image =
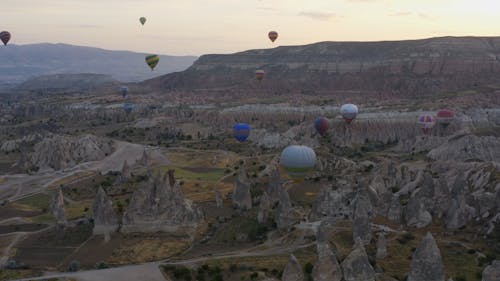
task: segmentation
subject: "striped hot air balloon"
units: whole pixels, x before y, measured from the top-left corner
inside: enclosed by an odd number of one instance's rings
[[[342,116],[349,125],[356,117],[358,113],[358,108],[356,105],[352,104],[345,104],[341,106],[340,111],[340,112]]]
[[[145,58],[145,60],[147,64],[153,71],[155,67],[156,67],[159,61],[159,56],[157,55],[147,55]]]
[[[265,71],[260,69],[255,71],[255,75],[256,79],[260,81],[261,80],[263,80],[265,73]]]
[[[328,119],[324,117],[319,117],[315,119],[314,126],[318,133],[322,136],[323,136],[327,133],[329,125],[328,123]]]
[[[280,165],[295,182],[301,182],[308,173],[312,171],[316,163],[316,155],[313,149],[309,147],[300,145],[292,145],[287,147],[282,151],[280,159]]]
[[[11,37],[11,36],[10,32],[6,31],[2,31],[1,33],[0,31],[0,39],[6,46],[9,41],[10,41]]]
[[[417,120],[417,126],[419,126],[424,134],[429,134],[431,130],[434,126],[435,124],[435,120],[433,116],[426,114],[422,114],[424,115],[420,115]]]
[[[437,122],[441,124],[441,126],[445,128],[453,121],[455,117],[455,113],[451,110],[447,109],[442,109],[437,112]]]
[[[275,31],[271,31],[268,33],[268,37],[273,43],[278,37],[278,33]]]

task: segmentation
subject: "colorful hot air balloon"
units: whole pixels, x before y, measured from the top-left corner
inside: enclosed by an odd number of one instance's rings
[[[245,123],[237,123],[237,124],[233,126],[233,134],[236,140],[243,142],[248,138],[250,131],[250,125]]]
[[[430,115],[425,114],[419,116],[417,122],[417,126],[419,126],[424,134],[429,134],[429,133],[434,126],[435,125],[435,121],[434,117]]]
[[[1,33],[0,31],[0,39],[6,46],[9,41],[10,41],[11,37],[11,36],[10,32],[6,31],[2,31]]]
[[[270,31],[268,34],[269,39],[273,42],[278,38],[278,33],[275,31]]]
[[[345,104],[341,106],[340,111],[340,112],[342,116],[349,125],[356,117],[358,113],[358,108],[356,105],[352,104]]]
[[[146,18],[144,17],[140,17],[140,19],[139,20],[142,25],[144,25],[146,21]]]
[[[329,125],[328,123],[328,119],[324,117],[317,117],[314,123],[315,128],[320,135],[323,136],[325,135],[328,130]]]
[[[124,86],[121,86],[120,89],[120,94],[124,97],[126,97],[128,93],[128,87]]]
[[[452,110],[446,109],[442,109],[437,112],[437,118],[436,118],[438,122],[439,123],[445,128],[452,122],[455,116],[454,112]]]
[[[300,145],[292,145],[287,147],[282,151],[280,159],[280,164],[291,178],[296,182],[301,182],[306,175],[313,169],[316,163],[316,155],[313,149],[309,147]]]
[[[159,61],[159,56],[157,55],[147,55],[145,58],[145,60],[148,65],[153,71]]]
[[[123,103],[123,107],[124,111],[128,114],[131,113],[134,107],[134,105],[130,103],[125,103],[124,105]]]
[[[260,81],[261,80],[264,78],[265,72],[264,70],[258,69],[260,70],[256,70],[255,73],[256,79]]]

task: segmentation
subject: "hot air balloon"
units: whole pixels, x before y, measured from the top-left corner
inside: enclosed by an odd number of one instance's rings
[[[130,103],[125,103],[124,105],[123,103],[123,107],[124,111],[128,114],[131,113],[134,107],[134,105]]]
[[[417,122],[417,126],[419,126],[424,134],[429,134],[429,133],[434,126],[435,125],[435,121],[434,117],[430,115],[425,114],[419,116]]]
[[[358,113],[358,108],[356,105],[352,104],[345,104],[341,106],[340,111],[340,112],[342,116],[349,125],[356,117]]]
[[[278,33],[275,31],[270,31],[268,34],[269,39],[273,42],[278,38]]]
[[[142,25],[144,25],[146,21],[146,18],[144,17],[140,17],[140,19],[139,20]]]
[[[147,55],[145,58],[145,60],[148,65],[153,71],[159,61],[159,56],[157,55]]]
[[[436,118],[438,122],[439,123],[445,128],[452,122],[455,116],[454,112],[452,110],[446,109],[440,109],[437,114],[437,118]]]
[[[121,86],[120,88],[120,92],[123,97],[126,97],[128,93],[128,87],[124,86]]]
[[[243,142],[248,138],[250,131],[250,125],[245,123],[237,123],[237,124],[233,126],[233,134],[236,140]]]
[[[328,119],[324,117],[319,117],[315,119],[314,126],[318,133],[322,136],[324,136],[328,130],[329,125],[328,123]]]
[[[6,31],[2,31],[1,33],[0,31],[0,40],[5,44],[3,45],[7,45],[7,44],[11,38],[11,36],[10,32]]]
[[[264,78],[265,72],[264,70],[258,69],[260,70],[256,70],[255,73],[256,79],[260,81],[261,80]]]
[[[301,182],[306,175],[313,169],[316,163],[316,155],[313,149],[309,147],[300,145],[292,145],[287,147],[282,151],[280,159],[280,164],[291,178],[296,182]]]

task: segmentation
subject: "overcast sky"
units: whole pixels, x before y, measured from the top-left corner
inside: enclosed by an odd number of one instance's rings
[[[297,45],[325,41],[368,41],[414,39],[448,35],[455,36],[471,35],[480,36],[500,36],[500,0],[174,0],[0,0],[0,30],[9,30],[12,34],[11,44],[24,44],[44,42],[73,44],[117,50],[129,50],[150,53],[181,55],[198,55],[210,53],[229,53],[257,48],[269,48],[279,45]],[[279,39],[273,44],[266,38],[269,30],[279,31]],[[147,18],[146,24],[141,26],[138,19],[142,16]]]

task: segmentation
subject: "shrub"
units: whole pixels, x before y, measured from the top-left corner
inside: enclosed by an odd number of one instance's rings
[[[311,274],[313,269],[313,267],[312,263],[308,262],[309,263],[306,263],[304,267],[304,271],[308,274]]]
[[[71,272],[75,272],[79,270],[80,269],[80,265],[79,261],[75,260],[74,260],[72,261],[71,261],[68,267],[68,271]]]

